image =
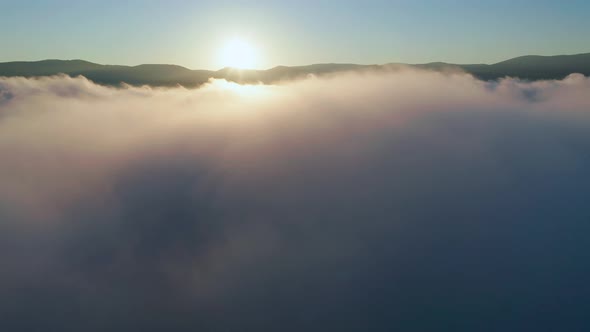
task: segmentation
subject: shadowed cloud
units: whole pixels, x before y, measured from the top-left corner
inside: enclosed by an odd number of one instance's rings
[[[466,74],[402,69],[393,73],[340,74],[321,78],[312,77],[278,85],[239,85],[214,79],[199,89],[134,87],[112,88],[96,85],[82,77],[0,78],[0,329],[10,331],[58,330],[63,331],[333,331],[416,331],[583,330],[590,298],[588,251],[590,176],[590,79],[576,73],[560,81],[523,82],[512,78],[486,83]]]

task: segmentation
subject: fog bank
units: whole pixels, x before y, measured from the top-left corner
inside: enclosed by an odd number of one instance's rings
[[[96,85],[82,77],[0,78],[0,329],[10,331],[40,330],[75,331],[416,331],[585,330],[590,296],[588,259],[590,222],[590,78],[575,74],[561,81],[524,82],[510,78],[487,83],[461,73],[440,73],[407,69],[395,73],[347,74],[300,80],[278,85],[240,85],[214,79],[200,89],[133,87],[113,88]]]

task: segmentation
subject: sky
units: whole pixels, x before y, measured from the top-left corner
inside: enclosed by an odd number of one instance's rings
[[[257,67],[268,68],[278,65],[300,65],[329,62],[379,64],[392,62],[421,63],[439,61],[458,63],[492,63],[516,56],[529,54],[552,55],[590,52],[587,34],[590,29],[590,2],[579,0],[554,1],[542,0],[501,0],[497,1],[435,0],[364,0],[231,1],[217,0],[190,1],[178,0],[161,1],[145,0],[116,1],[110,0],[65,1],[29,0],[16,1],[0,0],[0,61],[56,59],[81,59],[104,64],[136,65],[146,63],[172,63],[195,69],[219,69],[219,51],[228,40],[240,38],[254,45],[260,55]]]

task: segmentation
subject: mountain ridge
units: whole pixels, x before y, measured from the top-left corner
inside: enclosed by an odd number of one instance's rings
[[[303,77],[307,75],[323,75],[340,72],[359,71],[386,71],[406,67],[433,70],[462,70],[482,80],[495,80],[505,77],[514,77],[526,80],[561,79],[573,73],[579,73],[590,77],[590,52],[571,55],[557,55],[553,56],[527,55],[513,58],[492,64],[455,64],[443,62],[434,62],[422,64],[389,63],[378,65],[366,65],[347,63],[321,63],[302,66],[277,66],[263,70],[245,70],[227,67],[217,70],[190,69],[182,66],[171,64],[143,64],[134,66],[116,65],[103,65],[79,59],[66,60],[50,59],[38,61],[17,61],[0,63],[0,76],[11,77],[19,76],[28,77],[38,77],[62,74],[74,77],[82,75],[98,84],[111,85],[129,84],[134,85],[169,86],[180,85],[190,87],[202,85],[212,78],[223,79],[239,83],[271,83]]]

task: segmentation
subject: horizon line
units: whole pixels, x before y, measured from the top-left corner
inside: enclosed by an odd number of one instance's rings
[[[195,69],[181,65],[170,63],[142,63],[135,65],[129,65],[115,64],[95,62],[79,58],[71,59],[63,59],[49,58],[37,60],[24,60],[2,61],[0,64],[19,63],[37,63],[47,61],[80,61],[103,66],[116,66],[133,68],[141,66],[147,66],[151,65],[160,66],[169,66],[180,67],[187,70],[194,71],[205,71],[218,72],[228,69],[244,71],[266,71],[282,67],[290,68],[299,67],[307,67],[317,65],[346,65],[369,66],[403,65],[422,65],[437,64],[458,65],[462,66],[467,65],[493,65],[518,58],[527,57],[550,57],[571,56],[590,55],[590,51],[588,52],[569,54],[556,54],[552,55],[530,54],[523,55],[512,57],[493,63],[457,63],[442,61],[435,61],[419,63],[400,62],[374,63],[337,62],[320,62],[307,64],[293,65],[276,65],[271,67],[259,68],[242,68],[229,66],[218,69],[207,69],[199,68]]]

